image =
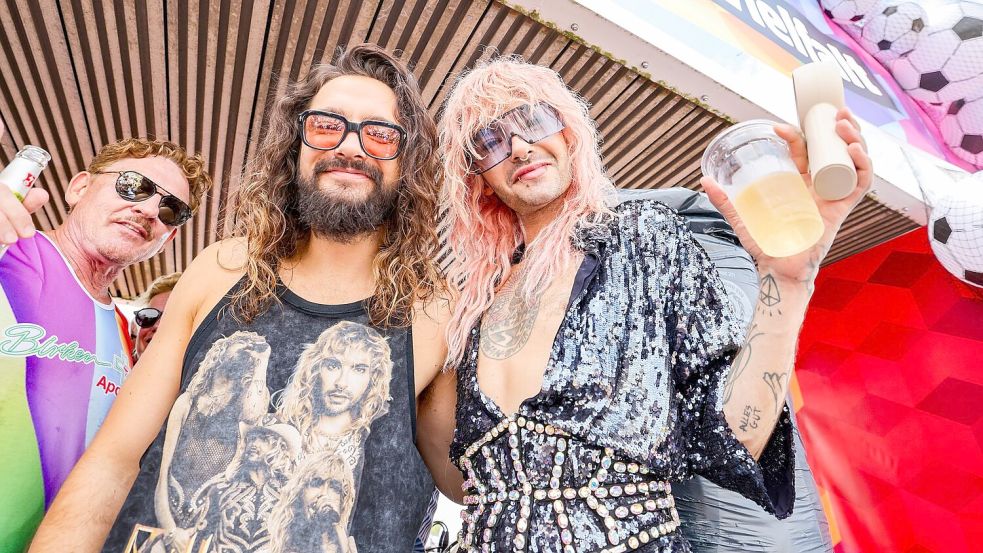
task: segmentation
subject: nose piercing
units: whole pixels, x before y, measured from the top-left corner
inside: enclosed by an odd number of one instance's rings
[[[518,158],[518,160],[524,162],[529,161],[531,154],[531,152],[527,152],[526,156],[524,157]]]

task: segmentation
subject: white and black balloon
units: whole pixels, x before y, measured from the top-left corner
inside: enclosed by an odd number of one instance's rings
[[[952,186],[935,197],[925,194],[930,210],[928,229],[931,247],[938,260],[952,274],[964,282],[983,289],[983,172],[979,172],[968,180],[976,180],[967,186]]]
[[[946,144],[957,156],[979,168],[983,168],[983,0],[818,0],[825,13],[857,40],[862,47],[888,68],[899,84],[935,121]]]

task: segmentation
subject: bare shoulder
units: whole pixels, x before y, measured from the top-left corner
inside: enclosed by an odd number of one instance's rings
[[[233,238],[216,242],[208,246],[197,255],[182,276],[182,281],[193,281],[196,288],[227,288],[240,279],[245,272],[246,263],[248,256],[245,240],[241,238]]]
[[[430,383],[443,367],[447,352],[445,333],[451,312],[451,303],[446,297],[436,297],[424,302],[418,302],[414,308],[412,328],[415,374],[417,396]]]
[[[444,335],[451,313],[451,303],[446,297],[436,297],[424,302],[419,302],[414,306],[413,321],[414,342],[417,336],[425,339],[429,342],[435,342],[430,345],[437,348],[446,354],[446,347]]]
[[[216,276],[228,272],[230,276],[240,276],[244,273],[248,255],[247,243],[245,237],[234,237],[215,242],[206,247],[193,261],[189,268],[198,267],[202,270],[207,271]]]
[[[193,326],[197,327],[201,320],[242,277],[245,273],[245,268],[248,255],[245,238],[232,238],[213,243],[200,252],[186,269],[175,289],[174,295],[181,298],[192,314],[194,322]]]
[[[436,296],[424,302],[417,302],[414,306],[414,329],[418,324],[424,327],[446,326],[451,313],[451,300],[444,296]]]

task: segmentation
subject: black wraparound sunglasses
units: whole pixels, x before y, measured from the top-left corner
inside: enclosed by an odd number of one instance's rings
[[[162,311],[151,307],[146,307],[138,310],[134,312],[134,321],[140,328],[149,328],[156,324],[162,315]]]
[[[185,223],[191,217],[192,213],[190,206],[147,177],[135,171],[126,170],[124,171],[97,171],[93,174],[117,174],[116,191],[121,198],[133,202],[142,202],[159,193],[161,197],[158,213],[158,219],[167,226],[177,227]]]

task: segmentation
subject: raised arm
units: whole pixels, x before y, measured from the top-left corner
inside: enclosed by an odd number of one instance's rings
[[[729,425],[737,437],[755,458],[759,457],[767,444],[784,406],[795,357],[797,340],[812,291],[811,285],[800,282],[776,279],[773,272],[766,269],[762,273],[759,299],[745,343],[734,359],[724,391],[724,412]]]
[[[100,549],[138,473],[140,459],[159,432],[179,392],[183,358],[194,328],[228,288],[215,291],[232,280],[216,263],[217,253],[212,246],[204,251],[184,273],[168,301],[166,313],[154,338],[125,382],[104,423],[59,492],[33,540],[30,552],[96,551]]]
[[[735,357],[724,393],[724,412],[729,425],[739,439],[756,458],[761,455],[781,414],[794,364],[797,341],[820,264],[831,246],[837,232],[847,216],[869,190],[873,176],[871,163],[857,124],[845,108],[837,114],[837,132],[846,142],[858,174],[858,186],[851,195],[839,201],[826,201],[812,194],[825,224],[825,234],[814,247],[800,254],[783,258],[773,258],[764,254],[747,232],[743,223],[725,194],[712,179],[704,177],[702,183],[710,199],[731,224],[745,248],[756,261],[760,277],[760,293],[753,320],[744,345]],[[775,131],[789,143],[792,156],[808,187],[812,191],[805,142],[796,128],[780,124]]]

